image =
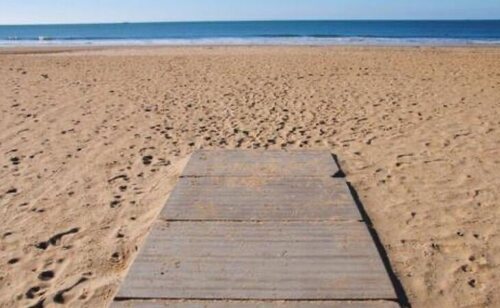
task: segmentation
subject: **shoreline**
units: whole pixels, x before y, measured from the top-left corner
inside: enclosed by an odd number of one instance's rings
[[[417,42],[410,42],[406,43],[402,42],[387,43],[383,42],[377,43],[364,42],[350,43],[346,42],[338,43],[327,43],[323,42],[315,43],[306,42],[302,43],[294,43],[264,42],[260,43],[256,42],[236,42],[232,43],[228,42],[166,42],[150,43],[123,41],[125,42],[109,42],[69,43],[59,43],[61,42],[46,43],[7,44],[0,42],[0,49],[23,48],[96,48],[101,47],[105,48],[124,47],[180,47],[272,47],[352,47],[441,47],[500,47],[500,40],[496,40],[491,42],[432,42],[427,43]]]
[[[463,50],[485,50],[497,51],[500,46],[500,42],[498,45],[421,45],[423,46],[413,45],[283,45],[279,44],[275,45],[227,45],[223,44],[205,45],[113,45],[85,45],[79,46],[73,45],[61,46],[57,45],[53,46],[10,46],[6,47],[0,46],[0,55],[18,55],[41,54],[60,54],[76,52],[125,51],[145,51],[149,56],[151,51],[172,50],[236,50],[277,50],[277,49],[297,51],[304,50],[326,50],[330,49],[335,50],[396,50]]]

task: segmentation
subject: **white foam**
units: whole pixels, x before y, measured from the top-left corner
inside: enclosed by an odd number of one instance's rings
[[[50,40],[46,38],[35,40],[0,40],[0,47],[25,47],[48,46],[134,46],[161,45],[184,45],[188,46],[221,45],[311,45],[317,46],[328,45],[364,45],[411,46],[474,45],[500,45],[500,40],[447,39],[437,38],[377,38],[355,37],[333,37],[329,38],[307,37],[282,37],[264,38],[260,37],[244,38],[236,38],[210,38],[188,39],[139,39],[107,40]]]

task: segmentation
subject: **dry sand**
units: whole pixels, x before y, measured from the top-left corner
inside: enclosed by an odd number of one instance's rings
[[[228,47],[179,48],[127,48],[49,53],[1,53],[0,58],[0,212],[0,305],[6,307],[31,305],[43,301],[46,306],[76,306],[99,307],[109,303],[143,239],[167,198],[188,155],[198,148],[327,148],[337,155],[349,181],[353,183],[383,243],[395,271],[414,307],[500,306],[500,48],[382,48],[346,47]]]

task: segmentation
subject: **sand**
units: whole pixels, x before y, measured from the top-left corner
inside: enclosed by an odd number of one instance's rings
[[[277,47],[153,47],[38,52],[28,49],[15,54],[4,50],[0,55],[0,307],[26,306],[42,302],[47,306],[101,307],[110,303],[136,252],[169,195],[186,160],[195,149],[207,148],[322,148],[336,154],[347,177],[356,190],[413,307],[500,306],[500,52],[500,48]]]

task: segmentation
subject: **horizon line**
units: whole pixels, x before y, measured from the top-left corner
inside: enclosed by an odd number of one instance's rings
[[[64,23],[30,23],[8,24],[0,24],[0,26],[53,26],[76,25],[97,25],[136,24],[165,23],[217,23],[252,22],[301,22],[322,21],[326,22],[337,21],[500,21],[500,18],[455,18],[433,19],[392,19],[378,18],[372,19],[356,18],[354,19],[255,19],[227,20],[201,20],[157,21],[120,21],[98,22],[86,22]]]

